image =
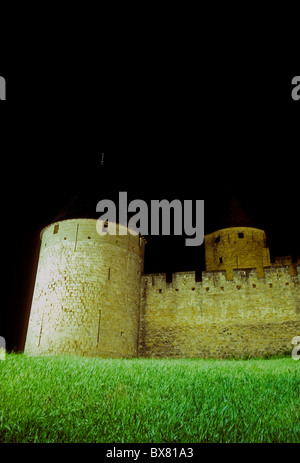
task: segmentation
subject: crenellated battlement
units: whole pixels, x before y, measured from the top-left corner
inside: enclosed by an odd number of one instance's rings
[[[289,266],[263,268],[264,270],[264,277],[259,276],[256,269],[237,269],[233,270],[233,280],[226,280],[226,271],[203,271],[200,279],[198,273],[194,271],[184,272],[177,272],[170,275],[166,273],[161,273],[145,274],[142,278],[142,283],[143,287],[151,288],[161,294],[166,291],[184,291],[186,292],[191,291],[209,292],[211,289],[223,291],[235,289],[239,290],[246,289],[254,289],[258,287],[267,287],[272,288],[273,286],[294,284],[300,281],[300,266],[296,266],[296,275],[291,275]]]

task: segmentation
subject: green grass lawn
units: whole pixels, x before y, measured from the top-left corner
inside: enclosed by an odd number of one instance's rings
[[[262,442],[300,442],[300,364],[290,357],[282,358],[241,360],[173,359],[126,359],[120,360],[56,356],[31,358],[21,354],[8,354],[5,361],[0,361],[0,442],[80,442],[135,443]]]

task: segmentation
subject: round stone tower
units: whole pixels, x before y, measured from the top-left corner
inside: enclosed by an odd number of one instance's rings
[[[132,357],[137,355],[140,308],[140,285],[144,264],[144,251],[145,241],[143,237],[122,225],[116,224],[117,235],[99,235],[97,231],[96,204],[102,197],[83,195],[76,197],[41,234],[41,248],[24,353],[36,355],[43,354],[68,354],[109,357]]]
[[[264,277],[264,267],[271,266],[269,250],[266,245],[266,235],[264,231],[255,227],[254,223],[245,213],[240,204],[234,196],[232,196],[227,209],[225,216],[220,225],[219,229],[205,236],[205,263],[207,271],[216,271],[225,270],[227,279],[233,279],[233,269],[243,269],[256,268],[258,277]]]

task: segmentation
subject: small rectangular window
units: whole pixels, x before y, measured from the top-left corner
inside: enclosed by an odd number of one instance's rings
[[[195,282],[202,282],[202,271],[200,270],[196,270],[195,273]]]
[[[240,239],[244,238],[244,234],[245,233],[241,232],[239,234],[238,232],[238,236]]]
[[[54,225],[54,227],[53,234],[57,234],[59,230],[59,224],[58,224]]]
[[[215,241],[215,243],[221,242],[220,241],[220,236],[217,236],[214,241]]]
[[[223,258],[221,257],[219,257],[219,263],[223,263]]]
[[[108,229],[108,220],[107,220],[103,222],[102,225],[102,232],[106,233],[107,227]]]

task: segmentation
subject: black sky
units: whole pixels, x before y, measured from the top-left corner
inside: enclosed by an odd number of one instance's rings
[[[132,61],[121,51],[110,64],[84,55],[79,66],[78,57],[67,60],[57,55],[51,68],[46,61],[34,62],[27,59],[11,64],[7,62],[0,71],[7,81],[7,101],[0,106],[1,136],[3,285],[5,297],[1,309],[2,320],[6,317],[7,324],[0,324],[0,335],[6,336],[8,348],[23,349],[38,256],[40,230],[51,221],[68,200],[91,178],[104,151],[112,187],[128,192],[136,199],[205,199],[205,231],[212,230],[217,223],[227,197],[233,191],[256,223],[266,231],[272,256],[300,254],[299,235],[299,124],[300,102],[291,100],[291,78],[300,72],[286,54],[260,52],[249,49],[246,54],[221,50],[208,56],[174,52],[158,55],[134,54]],[[148,237],[145,272],[196,270],[203,265],[203,247],[191,248],[184,247],[184,239]]]

